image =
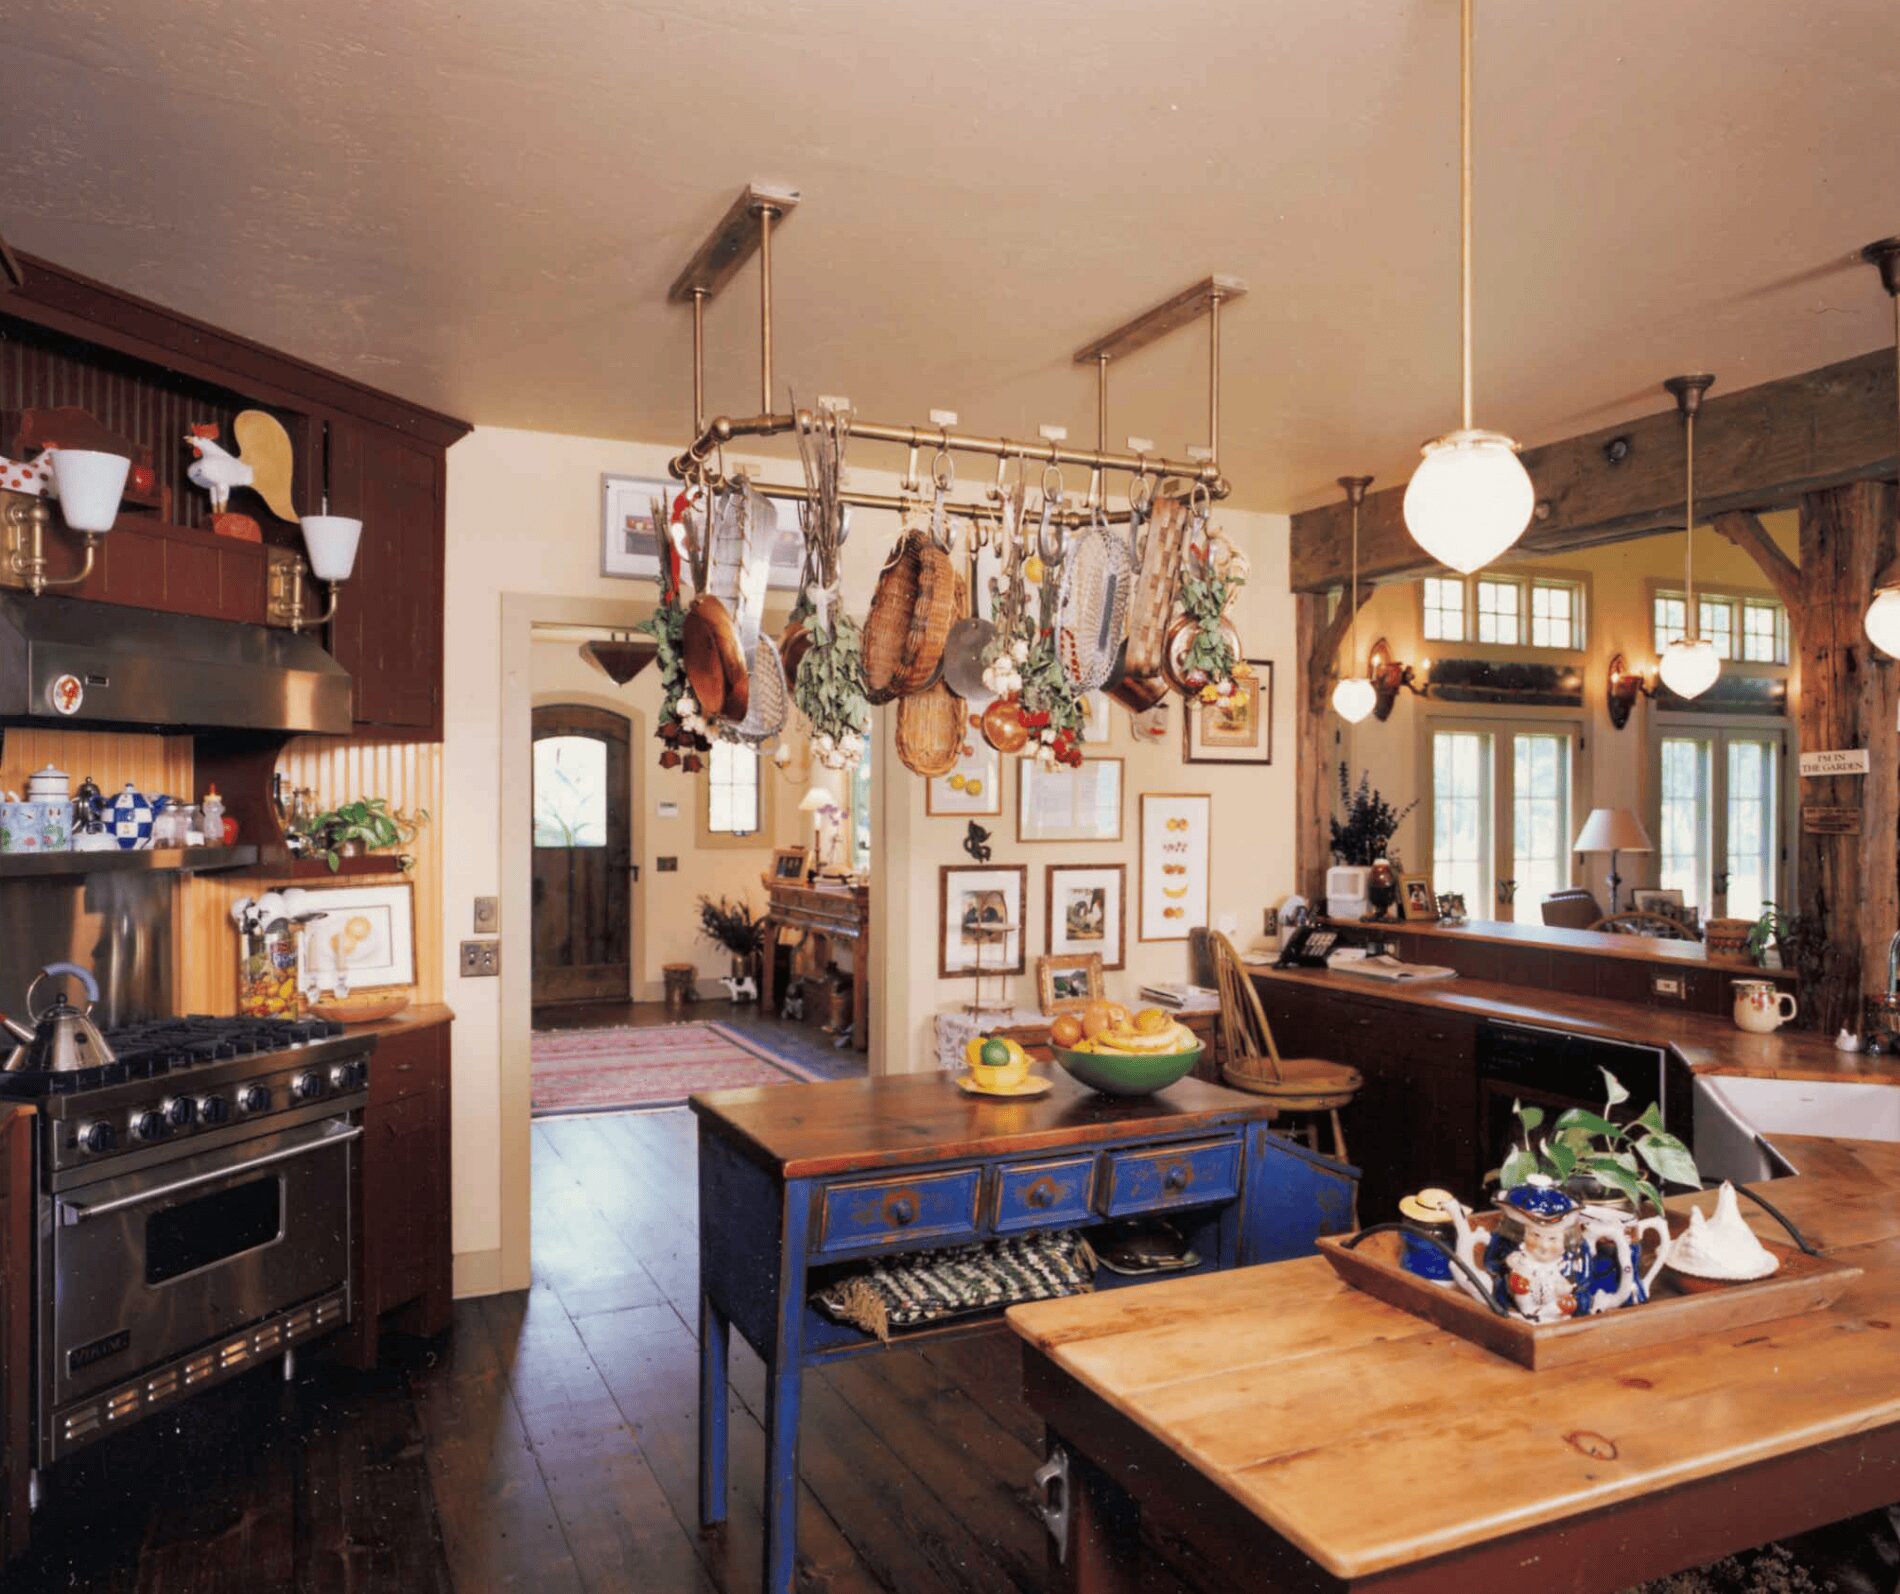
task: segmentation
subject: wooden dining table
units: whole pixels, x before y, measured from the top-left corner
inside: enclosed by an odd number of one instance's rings
[[[1863,1270],[1827,1310],[1536,1373],[1344,1284],[1319,1257],[1013,1308],[1007,1318],[1023,1340],[1026,1398],[1046,1423],[1052,1460],[1043,1473],[1054,1591],[1134,1594],[1156,1558],[1200,1590],[1534,1590],[1604,1594],[1900,1500],[1900,1145],[1781,1138],[1800,1175],[1762,1188],[1817,1248]],[[1770,1217],[1749,1218],[1763,1238],[1787,1240]]]

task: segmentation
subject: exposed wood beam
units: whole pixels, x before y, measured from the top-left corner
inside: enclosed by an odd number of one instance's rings
[[[1892,479],[1900,463],[1894,416],[1895,354],[1889,347],[1816,370],[1705,400],[1697,420],[1698,505],[1711,516],[1738,509],[1761,511],[1794,506],[1804,494],[1864,479]],[[1522,458],[1538,493],[1538,513],[1519,546],[1524,553],[1559,553],[1682,526],[1683,424],[1673,408],[1596,432],[1526,450]],[[1342,586],[1349,577],[1349,507],[1341,501],[1292,516],[1291,581],[1296,592]],[[1366,498],[1361,519],[1360,568],[1363,579],[1385,580],[1414,576],[1434,567],[1403,526],[1403,483]],[[1628,443],[1617,463],[1610,463],[1610,445],[1620,438]]]
[[[1710,522],[1713,529],[1752,558],[1765,575],[1789,614],[1798,617],[1804,596],[1799,567],[1780,547],[1768,532],[1757,514],[1749,510],[1734,510],[1715,515]]]

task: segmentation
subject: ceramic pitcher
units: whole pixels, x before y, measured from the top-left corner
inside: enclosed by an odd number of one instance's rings
[[[1794,1018],[1798,1010],[1796,998],[1793,994],[1780,990],[1773,982],[1763,980],[1738,980],[1733,982],[1733,1020],[1737,1027],[1745,1031],[1762,1034],[1773,1033],[1783,1023]]]

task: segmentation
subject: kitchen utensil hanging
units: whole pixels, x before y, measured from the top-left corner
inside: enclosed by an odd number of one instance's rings
[[[929,530],[913,526],[899,537],[881,573],[863,629],[864,696],[872,704],[884,703],[931,685],[940,673],[949,632],[963,606],[958,594],[961,584],[948,548],[943,509],[950,482],[943,476],[937,478]],[[948,472],[948,456],[939,456],[939,468]]]
[[[1180,496],[1157,496],[1146,530],[1140,570],[1135,582],[1128,615],[1128,640],[1123,669],[1124,677],[1159,677],[1165,655],[1166,634],[1171,620],[1182,546],[1190,517],[1188,502]]]
[[[739,568],[743,558],[744,528],[740,521],[745,484],[741,481],[726,491],[706,495],[700,515],[683,523],[696,594],[687,608],[682,627],[681,647],[685,670],[700,713],[708,721],[743,718],[747,705],[747,663],[734,612],[738,604]]]
[[[1021,478],[1001,492],[998,525],[986,539],[980,526],[972,526],[968,582],[969,614],[953,626],[945,646],[944,679],[975,713],[981,713],[997,695],[984,681],[985,657],[997,638],[996,624],[983,616],[980,596],[985,543],[994,548],[1000,564],[1008,559],[1008,549],[1014,544],[1023,506],[1024,488]]]
[[[903,696],[898,703],[895,742],[898,757],[908,770],[925,778],[949,775],[958,762],[968,729],[968,706],[941,673],[926,688]],[[952,571],[954,605],[960,610],[965,602],[965,582]]]
[[[1100,518],[1070,541],[1062,560],[1055,626],[1058,654],[1065,676],[1078,691],[1095,691],[1108,681],[1126,637],[1129,599],[1135,573],[1127,538],[1112,531],[1105,520]]]
[[[734,604],[735,632],[748,663],[745,712],[736,716],[729,711],[712,722],[716,736],[755,748],[782,730],[788,713],[788,694],[776,641],[762,634],[762,621],[771,568],[771,558],[778,534],[775,508],[742,473],[734,480],[741,484],[734,515],[739,524],[738,563]],[[716,562],[733,551],[729,537],[715,544],[709,577],[718,589],[727,579]]]

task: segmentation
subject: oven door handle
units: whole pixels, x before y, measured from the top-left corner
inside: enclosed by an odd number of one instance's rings
[[[347,1143],[360,1137],[363,1131],[359,1125],[327,1134],[318,1139],[257,1157],[232,1165],[103,1202],[85,1204],[60,1201],[62,1224],[70,1225],[162,1199],[189,1190]]]

